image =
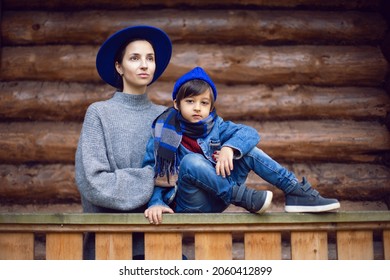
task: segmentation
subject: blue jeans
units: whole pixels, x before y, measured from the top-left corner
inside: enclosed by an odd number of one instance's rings
[[[285,193],[291,192],[299,183],[295,175],[274,160],[261,150],[256,147],[241,158],[233,161],[234,166],[230,176],[224,178],[216,174],[215,166],[202,155],[198,154],[188,154],[181,159],[178,181],[178,188],[175,199],[176,205],[175,212],[180,213],[186,212],[189,213],[216,213],[224,211],[232,201],[232,187],[235,185],[240,185],[244,184],[250,171],[252,171],[269,183],[280,189]]]

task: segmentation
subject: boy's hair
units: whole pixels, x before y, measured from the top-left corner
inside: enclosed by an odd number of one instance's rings
[[[185,98],[199,95],[203,93],[207,90],[209,90],[210,94],[211,102],[211,109],[215,108],[214,107],[214,98],[213,91],[209,84],[205,81],[200,79],[194,79],[186,82],[181,86],[177,94],[176,99],[176,103],[179,107],[180,106],[180,102]]]

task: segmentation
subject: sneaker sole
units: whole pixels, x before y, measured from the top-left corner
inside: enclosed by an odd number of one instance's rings
[[[273,198],[273,193],[270,191],[266,191],[266,199],[262,207],[259,211],[256,212],[256,214],[260,214],[265,212],[270,206]]]
[[[285,206],[285,211],[288,212],[324,212],[334,210],[340,208],[340,203],[335,203],[326,205],[318,206]]]

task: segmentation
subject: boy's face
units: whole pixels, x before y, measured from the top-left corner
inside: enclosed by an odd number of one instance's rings
[[[174,99],[174,107],[181,112],[182,116],[188,121],[192,123],[198,122],[204,119],[209,116],[211,109],[212,100],[211,99],[211,93],[209,89],[199,95],[187,97],[181,100],[179,105]]]

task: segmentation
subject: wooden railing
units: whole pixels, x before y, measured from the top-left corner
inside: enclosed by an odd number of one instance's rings
[[[283,259],[282,248],[287,236],[287,240],[291,253],[289,259],[329,259],[330,244],[336,247],[335,259],[374,259],[375,244],[380,244],[380,259],[390,259],[390,211],[371,212],[344,212],[313,214],[285,213],[276,212],[259,215],[244,213],[199,214],[166,214],[162,225],[150,225],[142,214],[88,214],[72,213],[18,214],[4,213],[0,214],[0,259],[36,259],[35,252],[36,235],[43,235],[45,239],[45,259],[82,259],[83,232],[96,232],[96,259],[132,259],[132,232],[145,232],[145,259],[182,259],[184,238],[192,235],[194,244],[194,259],[201,260],[211,259],[220,260],[233,258],[233,240],[241,236],[244,249],[244,259],[263,259],[274,260]]]

